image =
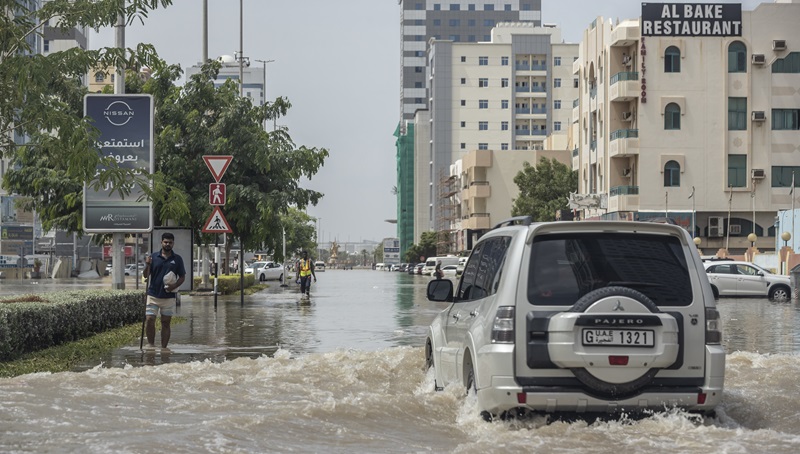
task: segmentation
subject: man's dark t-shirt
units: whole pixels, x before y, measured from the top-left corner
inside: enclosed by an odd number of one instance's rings
[[[186,274],[183,261],[181,257],[173,252],[167,260],[161,254],[160,250],[151,254],[151,258],[149,283],[147,291],[148,295],[159,298],[175,298],[176,294],[173,292],[167,292],[164,287],[163,280],[165,275],[172,271],[179,278]]]

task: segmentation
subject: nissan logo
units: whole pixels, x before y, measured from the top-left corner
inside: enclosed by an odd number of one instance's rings
[[[103,111],[104,116],[112,125],[119,126],[123,126],[129,122],[134,115],[134,111],[128,104],[123,101],[114,101],[107,106]]]

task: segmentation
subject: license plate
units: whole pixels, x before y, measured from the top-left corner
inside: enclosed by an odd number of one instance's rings
[[[582,344],[593,346],[620,346],[651,347],[654,345],[654,330],[628,330],[606,329],[583,329],[582,334]]]

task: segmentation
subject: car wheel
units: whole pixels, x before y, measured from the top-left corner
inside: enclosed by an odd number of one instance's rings
[[[280,274],[278,278],[278,281],[283,281],[283,274]]]
[[[609,383],[598,378],[587,368],[571,368],[572,372],[579,381],[599,394],[614,398],[632,395],[652,381],[659,369],[650,369],[634,380],[623,383]],[[618,286],[611,286],[598,289],[590,292],[580,298],[570,310],[570,312],[584,312],[595,303],[602,299],[613,297],[622,297],[632,299],[639,303],[652,313],[660,313],[658,306],[644,294],[631,288]]]
[[[475,376],[474,369],[472,365],[471,360],[468,358],[465,363],[465,367],[464,382],[467,394],[471,392],[476,394],[477,390],[476,389]]]
[[[769,293],[769,299],[776,301],[786,301],[790,299],[790,288],[780,285],[772,287]]]
[[[719,299],[719,291],[716,286],[712,285],[711,287],[714,299],[717,300]]]
[[[259,274],[259,280],[260,282],[264,282],[266,279],[266,278],[265,274],[261,273],[263,274]]]

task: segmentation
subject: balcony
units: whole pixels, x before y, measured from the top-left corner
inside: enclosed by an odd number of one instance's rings
[[[638,129],[619,129],[611,133],[609,137],[608,153],[609,157],[627,157],[637,155],[639,154],[639,144]]]
[[[614,47],[628,47],[640,40],[640,33],[638,21],[626,21],[621,24],[619,24],[613,29],[611,34],[610,45]]]
[[[609,89],[609,100],[612,102],[626,102],[638,98],[640,93],[639,78],[638,72],[620,72],[611,77]]]
[[[462,217],[461,226],[462,229],[479,230],[491,229],[491,219],[489,213],[472,213]]]
[[[531,91],[530,87],[528,86],[515,86],[515,92],[520,93],[526,93]]]
[[[617,186],[611,188],[608,201],[608,212],[625,211],[639,211],[639,186]]]
[[[470,182],[469,186],[462,191],[462,200],[467,201],[471,199],[478,198],[487,198],[491,196],[491,187],[488,181],[474,181]]]

